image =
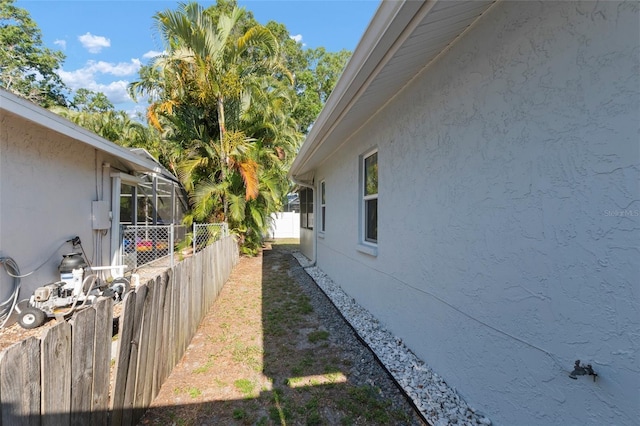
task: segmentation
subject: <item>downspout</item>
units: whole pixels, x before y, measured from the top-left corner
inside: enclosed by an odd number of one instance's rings
[[[111,259],[110,264],[113,266],[121,265],[122,261],[121,253],[120,208],[121,184],[122,180],[119,173],[111,173],[111,234],[110,255]],[[136,200],[132,200],[132,205],[137,204]]]
[[[317,260],[317,219],[318,215],[314,214],[313,242],[313,259],[311,259],[311,264],[307,267],[312,267],[316,266]],[[304,187],[312,189],[314,196],[314,212],[316,207],[315,198],[316,190],[313,185],[303,182],[297,179],[293,176],[290,176],[291,180],[296,184]]]

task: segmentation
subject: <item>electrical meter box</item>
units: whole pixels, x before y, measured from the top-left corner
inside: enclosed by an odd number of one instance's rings
[[[109,206],[106,201],[92,201],[92,229],[97,230],[106,230],[110,228],[110,217]]]

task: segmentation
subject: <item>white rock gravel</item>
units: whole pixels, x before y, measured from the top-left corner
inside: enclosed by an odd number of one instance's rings
[[[316,266],[312,266],[307,258],[299,252],[293,252],[294,257],[331,301],[385,367],[414,403],[426,420],[434,426],[457,425],[491,425],[491,421],[471,408],[450,386],[404,345],[402,341],[385,329],[373,315],[360,306]]]

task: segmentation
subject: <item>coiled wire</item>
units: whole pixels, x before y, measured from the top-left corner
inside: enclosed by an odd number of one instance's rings
[[[17,263],[10,257],[0,257],[0,265],[2,265],[6,272],[12,279],[11,294],[7,300],[0,303],[0,329],[4,328],[18,301],[19,294],[21,283],[21,279],[30,275],[37,271],[47,263],[65,244],[74,241],[71,239],[63,242],[48,258],[32,271],[21,276]],[[84,255],[84,249],[82,249],[83,253]]]
[[[12,258],[8,257],[0,257],[0,263],[8,274],[12,277],[11,295],[8,299],[0,303],[0,329],[4,327],[7,322],[17,303],[21,283],[20,278],[21,277],[18,265]]]

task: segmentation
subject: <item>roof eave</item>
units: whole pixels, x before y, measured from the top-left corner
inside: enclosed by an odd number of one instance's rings
[[[136,171],[160,173],[162,170],[156,162],[148,160],[85,129],[58,115],[27,100],[5,90],[0,89],[0,109],[16,115],[25,120],[30,121],[60,134],[79,141],[95,148],[101,151],[119,158],[134,166]]]
[[[332,92],[310,131],[292,165],[289,174],[290,178],[309,184],[301,175],[309,174],[311,168],[305,167],[319,146],[323,144],[335,123],[348,112],[350,106],[353,102],[353,96],[361,90],[365,84],[371,80],[373,72],[378,69],[385,53],[419,10],[424,6],[423,2],[407,0],[399,1],[382,1]],[[432,0],[427,3],[436,3]]]
[[[465,36],[489,9],[498,4],[499,0],[442,1],[436,0],[417,1],[411,0],[383,0],[315,123],[294,161],[289,173],[291,179],[311,184],[315,170],[334,154],[381,111],[457,42]],[[398,73],[404,64],[408,67],[407,72]],[[418,62],[412,58],[422,58]]]

